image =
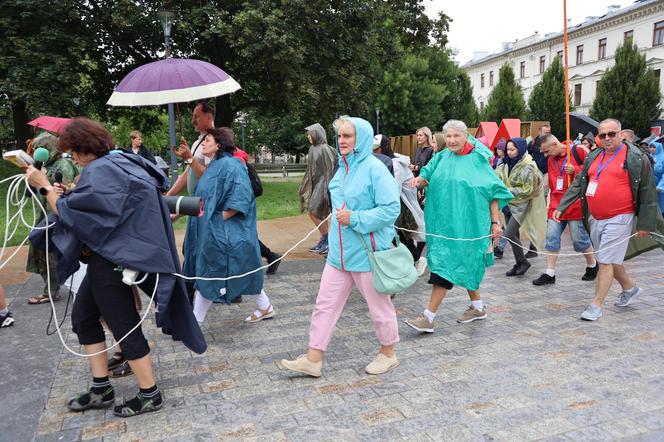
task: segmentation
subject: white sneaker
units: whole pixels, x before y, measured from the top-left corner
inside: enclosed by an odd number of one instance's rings
[[[415,263],[415,267],[417,271],[418,275],[418,277],[423,275],[426,270],[427,266],[427,259],[424,257],[420,257],[418,261],[416,262]]]

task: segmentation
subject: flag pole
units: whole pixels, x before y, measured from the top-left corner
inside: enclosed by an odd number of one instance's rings
[[[565,107],[566,129],[567,151],[567,163],[570,163],[571,150],[570,127],[570,114],[569,91],[569,74],[568,51],[567,6],[567,1],[563,0],[564,24],[564,36],[563,40],[564,46],[564,62],[565,84]],[[571,183],[571,179],[570,175],[567,175],[568,187]]]

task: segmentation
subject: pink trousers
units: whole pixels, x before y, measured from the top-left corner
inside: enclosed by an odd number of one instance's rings
[[[374,328],[381,345],[386,346],[393,345],[399,341],[396,312],[389,295],[380,294],[374,289],[372,272],[352,272],[342,271],[326,264],[321,279],[320,286],[311,320],[310,331],[309,348],[325,351],[330,341],[335,326],[349,297],[353,286],[357,286],[368,305]]]

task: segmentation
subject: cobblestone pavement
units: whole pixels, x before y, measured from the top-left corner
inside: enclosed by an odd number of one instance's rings
[[[585,262],[580,257],[560,258],[556,285],[537,288],[530,283],[544,268],[544,257],[533,259],[533,267],[524,278],[506,278],[503,273],[513,265],[510,254],[488,271],[482,290],[490,314],[485,321],[457,325],[455,318],[468,306],[467,294],[455,287],[439,311],[436,334],[420,336],[400,321],[424,308],[430,291],[423,276],[409,292],[395,298],[400,322],[399,367],[387,375],[369,376],[363,371],[378,349],[366,306],[358,294],[353,294],[337,327],[320,379],[293,376],[278,366],[280,358],[294,358],[306,350],[309,319],[319,282],[322,261],[287,262],[265,283],[277,312],[275,319],[247,325],[242,322],[254,304],[214,305],[203,328],[210,347],[204,355],[195,355],[157,331],[150,320],[143,328],[154,345],[153,357],[158,383],[167,398],[164,411],[127,419],[115,418],[110,411],[68,412],[63,404],[68,396],[87,388],[89,376],[85,362],[64,352],[55,338],[28,333],[27,325],[44,331],[47,309],[23,307],[25,294],[17,295],[17,285],[10,290],[17,315],[17,327],[0,331],[3,344],[1,391],[15,391],[0,402],[0,439],[5,440],[171,440],[259,440],[263,441],[364,440],[615,440],[664,440],[664,255],[657,250],[628,262],[628,270],[645,292],[628,308],[612,307],[618,287],[614,285],[602,318],[593,324],[577,318],[591,297],[594,284],[580,281]],[[113,381],[119,396],[136,393],[132,377]],[[34,358],[43,359],[43,373],[20,372]],[[78,349],[67,320],[68,341]],[[20,394],[20,390],[33,391],[27,398]],[[39,286],[34,277],[28,284]],[[6,343],[12,346],[10,358]]]

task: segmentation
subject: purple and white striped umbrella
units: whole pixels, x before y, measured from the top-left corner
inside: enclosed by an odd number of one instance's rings
[[[159,105],[194,101],[232,93],[242,88],[236,81],[220,68],[210,63],[201,60],[187,59],[167,58],[138,67],[129,73],[118,85],[106,104],[113,106],[142,106]]]

